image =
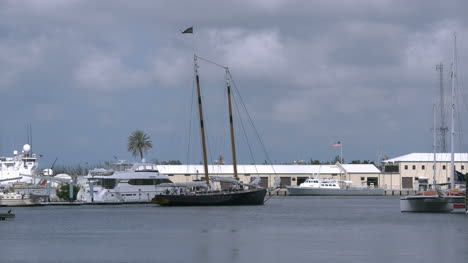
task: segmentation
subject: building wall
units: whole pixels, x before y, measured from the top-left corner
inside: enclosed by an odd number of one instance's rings
[[[399,165],[399,173],[382,173],[381,175],[383,179],[382,181],[389,186],[388,189],[412,189],[416,190],[416,184],[418,181],[419,177],[424,177],[429,178],[428,181],[429,183],[433,183],[433,162],[400,162],[395,165]],[[436,162],[436,177],[437,183],[450,183],[450,162]],[[455,169],[460,172],[464,174],[468,172],[468,162],[455,162]],[[412,184],[411,188],[407,188],[403,185],[403,181],[408,180],[408,178],[411,178]]]

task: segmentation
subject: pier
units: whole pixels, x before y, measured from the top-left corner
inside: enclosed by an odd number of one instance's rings
[[[386,189],[383,196],[402,196],[415,195],[417,191],[412,189]],[[286,196],[288,195],[288,191],[286,189],[282,188],[281,189],[277,189],[269,191],[267,194],[269,196]]]

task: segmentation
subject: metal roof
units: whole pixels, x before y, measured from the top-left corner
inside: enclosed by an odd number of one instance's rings
[[[335,165],[238,165],[237,168],[239,174],[303,174],[307,175],[320,174],[340,174],[340,168]],[[197,174],[197,170],[200,175],[204,174],[204,169],[203,165],[158,165],[159,172],[166,174]],[[351,173],[381,173],[373,164],[343,164],[344,171],[342,173],[346,172]],[[233,165],[209,165],[208,168],[210,174],[233,174]]]
[[[393,158],[386,160],[382,161],[385,163],[406,162],[433,162],[434,160],[434,153],[413,153],[409,154]],[[441,162],[450,162],[451,158],[451,153],[436,153],[436,161]],[[454,161],[457,162],[468,162],[468,153],[455,153],[454,156]]]

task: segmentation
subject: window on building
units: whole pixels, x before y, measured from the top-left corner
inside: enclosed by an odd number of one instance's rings
[[[416,165],[412,165],[412,169],[415,170],[416,170]]]
[[[461,165],[461,170],[464,170],[464,165]]]
[[[422,167],[422,170],[425,170],[425,165],[422,165],[421,169]]]
[[[361,181],[365,181],[365,177],[361,177]]]
[[[406,170],[408,170],[408,165],[405,165],[404,168]]]
[[[443,165],[442,168],[444,171],[446,169],[446,165]]]

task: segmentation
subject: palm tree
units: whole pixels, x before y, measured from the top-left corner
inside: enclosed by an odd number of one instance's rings
[[[128,138],[128,151],[131,152],[134,157],[136,157],[139,155],[142,160],[143,158],[143,153],[145,153],[150,149],[153,147],[152,141],[151,141],[149,136],[142,131],[140,130],[135,130]]]

